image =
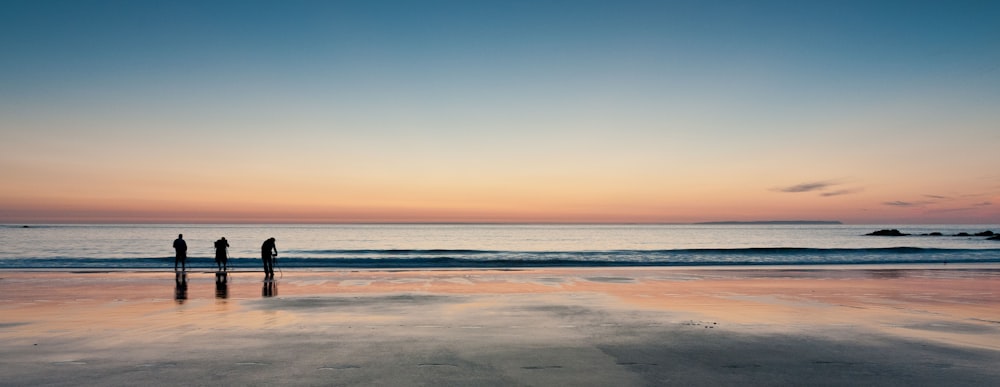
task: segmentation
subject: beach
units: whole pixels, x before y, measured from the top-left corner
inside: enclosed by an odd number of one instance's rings
[[[222,277],[210,270],[189,270],[183,280],[170,271],[112,270],[0,270],[0,385],[582,385],[603,386],[688,385],[1000,385],[1000,285],[1000,264],[964,265],[861,265],[686,268],[682,267],[387,270],[284,270],[275,282],[264,282],[260,271],[236,271]]]

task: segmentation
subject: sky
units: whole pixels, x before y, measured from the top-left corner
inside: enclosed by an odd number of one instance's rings
[[[992,1],[260,1],[99,1],[3,0],[0,11],[0,223],[301,223],[402,222],[654,223],[773,220],[835,220],[856,224],[1000,223],[1000,2]]]

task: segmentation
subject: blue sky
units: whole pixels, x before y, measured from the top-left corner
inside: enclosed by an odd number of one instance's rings
[[[284,185],[316,194],[273,192],[236,201],[289,212],[301,207],[324,208],[330,221],[396,211],[434,219],[497,219],[516,212],[520,220],[616,220],[675,221],[767,216],[826,217],[847,213],[852,220],[1000,222],[993,203],[1000,188],[1000,174],[985,172],[1000,144],[997,128],[1000,92],[1000,3],[985,1],[638,2],[616,1],[366,1],[362,2],[282,1],[5,1],[0,12],[0,132],[7,139],[0,165],[12,172],[9,212],[20,217],[46,205],[28,199],[36,192],[60,191],[44,181],[86,175],[94,187],[45,199],[91,214],[120,199],[159,198],[154,207],[180,206],[192,212],[211,204],[163,198],[201,195],[181,185],[212,186],[213,171],[225,171],[239,188],[259,170],[276,176]],[[776,188],[832,180],[852,194],[787,203]],[[569,195],[576,206],[537,217]],[[929,195],[956,199],[947,205],[916,200]],[[127,185],[144,171],[160,177]],[[226,194],[221,185],[207,195],[221,202]],[[900,209],[896,202],[925,204]],[[130,188],[108,192],[100,185]],[[508,198],[493,197],[502,187]],[[704,206],[691,201],[712,197]]]

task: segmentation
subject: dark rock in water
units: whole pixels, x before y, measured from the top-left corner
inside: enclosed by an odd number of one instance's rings
[[[970,234],[965,232],[961,232],[959,233],[954,235],[954,236],[959,237],[966,237],[973,236]]]
[[[989,238],[986,239],[988,240],[996,240],[1000,241],[1000,234],[997,234]]]
[[[896,229],[885,229],[866,234],[864,235],[871,236],[907,236],[911,234],[903,233]]]
[[[31,227],[27,225],[23,225],[25,226],[22,226],[22,228],[29,228]]]
[[[942,236],[944,235],[940,232],[933,232],[924,235],[931,236]]]
[[[986,231],[975,233],[974,236],[987,236],[985,237],[993,236],[996,234],[990,230],[986,230]]]

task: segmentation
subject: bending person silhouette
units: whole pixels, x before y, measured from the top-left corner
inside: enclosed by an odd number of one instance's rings
[[[275,238],[268,238],[262,245],[261,250],[261,256],[263,263],[265,274],[265,278],[269,278],[273,279],[274,271],[274,262],[278,253],[275,244]]]
[[[227,250],[229,246],[228,242],[225,237],[223,237],[215,242],[214,241],[214,245],[216,250],[215,261],[217,264],[219,271],[228,270],[228,257]]]
[[[178,263],[182,266],[182,271],[186,271],[187,247],[186,243],[183,239],[183,235],[179,234],[177,239],[173,243],[173,247],[176,251],[175,260],[175,271],[177,271]]]

